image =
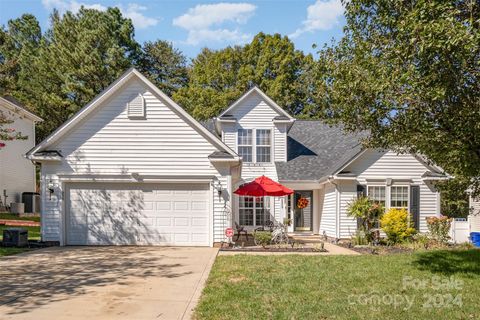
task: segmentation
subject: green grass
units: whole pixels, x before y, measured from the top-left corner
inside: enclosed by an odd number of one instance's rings
[[[20,226],[21,227],[11,226],[0,225],[0,240],[4,239],[3,238],[3,230],[9,228],[18,228],[27,229],[28,231],[28,239],[31,240],[40,240],[41,235],[40,232],[40,227]]]
[[[219,256],[214,265],[194,315],[199,319],[399,319],[480,319],[480,250],[442,250],[380,256],[365,255],[357,256],[305,256],[299,255],[277,256]],[[404,288],[404,280],[407,285],[412,285],[414,281],[407,281],[408,278],[429,281],[424,288]],[[459,288],[448,288],[438,289],[437,283],[450,280],[460,281]],[[428,304],[430,297],[435,297],[436,302]],[[389,299],[398,299],[396,307]],[[412,303],[409,308],[407,297]]]
[[[24,220],[31,221],[40,222],[40,217],[19,217],[16,215],[9,213],[0,213],[0,219],[13,220]]]
[[[23,248],[5,247],[0,247],[0,257],[3,256],[13,255],[16,254],[31,250],[33,249],[27,248]]]
[[[40,217],[19,217],[16,215],[9,213],[0,213],[0,219],[11,220],[26,220],[31,221],[40,222]],[[28,230],[28,239],[33,240],[40,240],[41,235],[40,232],[40,227],[28,227],[20,226],[22,227],[18,227],[18,228],[23,228]],[[13,226],[10,226],[0,225],[0,240],[4,239],[3,238],[3,229],[10,228],[17,228],[17,227]]]

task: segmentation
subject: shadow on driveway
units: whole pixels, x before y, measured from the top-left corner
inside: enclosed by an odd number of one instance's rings
[[[192,273],[187,263],[188,253],[181,254],[183,248],[141,247],[57,247],[44,249],[17,256],[7,257],[0,259],[0,306],[9,306],[7,314],[26,313],[45,305],[83,295],[93,288],[116,285],[117,286],[129,286],[138,279],[147,280],[151,278],[174,278],[185,277]]]

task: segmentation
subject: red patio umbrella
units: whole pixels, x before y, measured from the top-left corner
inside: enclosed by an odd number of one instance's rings
[[[252,196],[256,197],[275,196],[285,196],[293,193],[294,191],[278,183],[263,175],[257,178],[253,181],[249,183],[244,184],[237,189],[234,193],[241,196]]]

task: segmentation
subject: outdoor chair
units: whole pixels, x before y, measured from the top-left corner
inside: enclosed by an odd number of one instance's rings
[[[246,237],[247,242],[248,240],[248,233],[244,226],[240,226],[236,221],[235,223],[235,227],[237,236],[236,241],[238,241],[241,234],[244,233]]]

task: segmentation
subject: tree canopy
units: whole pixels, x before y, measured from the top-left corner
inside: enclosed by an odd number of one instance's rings
[[[473,181],[476,189],[480,190],[480,5],[474,1],[442,1],[438,0],[392,1],[351,0],[345,1],[346,17],[345,36],[332,48],[322,49],[317,71],[317,85],[321,94],[315,97],[317,104],[316,114],[335,123],[342,122],[348,131],[369,130],[370,136],[366,142],[367,146],[393,149],[398,151],[422,154],[454,176],[467,178]]]
[[[221,50],[204,49],[192,62],[188,86],[182,88],[174,95],[175,99],[197,118],[206,119],[217,115],[252,86],[257,85],[281,106],[292,114],[301,114],[310,102],[307,92],[308,88],[302,85],[308,65],[314,63],[312,56],[295,49],[293,44],[289,39],[278,34],[270,35],[259,32],[250,43],[243,46],[228,47]]]
[[[139,70],[165,93],[171,96],[175,92],[188,84],[188,74],[187,59],[182,52],[174,48],[172,44],[166,41],[159,40],[154,42],[145,42],[143,45],[143,49],[138,64]]]

